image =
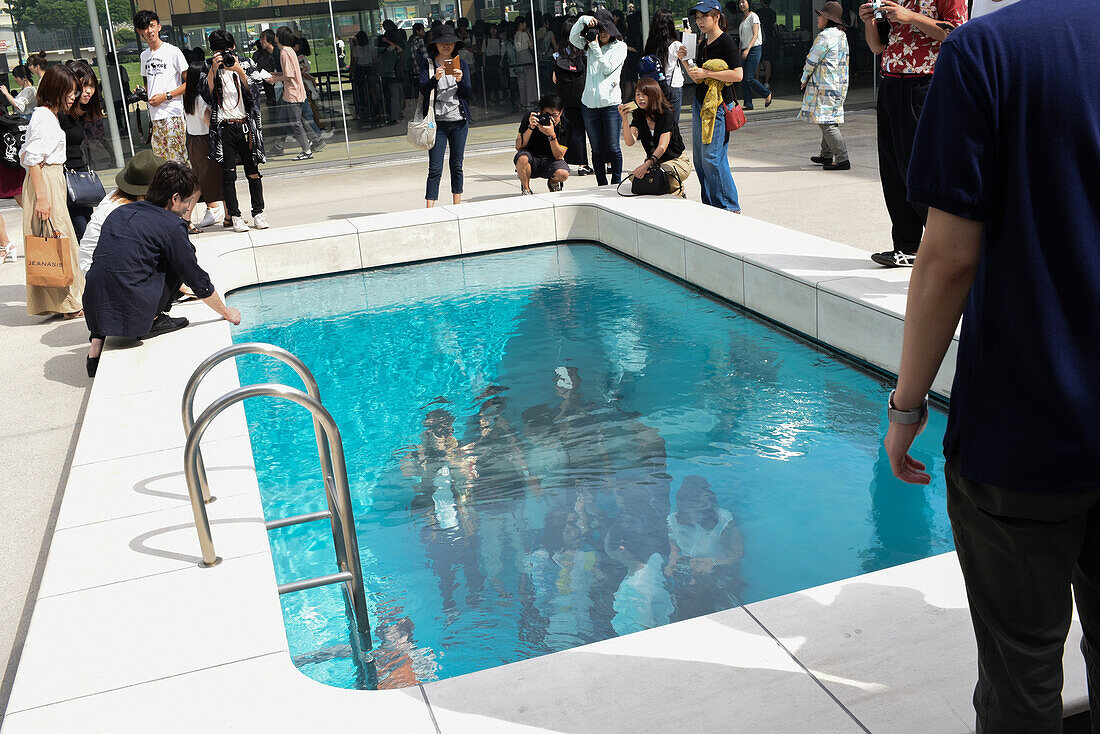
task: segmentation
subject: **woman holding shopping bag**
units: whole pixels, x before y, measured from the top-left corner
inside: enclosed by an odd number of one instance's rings
[[[78,260],[78,241],[67,209],[67,191],[64,169],[66,158],[66,136],[58,120],[58,114],[72,109],[78,94],[78,78],[67,65],[58,64],[48,68],[42,78],[37,93],[37,105],[32,115],[20,153],[20,161],[27,172],[24,188],[23,230],[26,235],[52,235],[54,230],[68,240],[68,255],[73,277],[73,283],[66,287],[49,287],[27,284],[27,311],[29,315],[61,314],[67,319],[83,317],[81,301],[84,287],[84,274],[76,267]]]
[[[842,19],[842,8],[839,2],[829,0],[817,13],[817,24],[820,31],[808,54],[801,80],[804,96],[799,116],[818,125],[822,132],[820,155],[811,157],[812,162],[823,166],[824,170],[850,170],[851,165],[847,149],[839,128],[844,121],[844,103],[849,83],[849,48]]]

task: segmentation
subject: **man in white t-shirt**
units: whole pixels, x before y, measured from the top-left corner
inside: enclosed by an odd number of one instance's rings
[[[145,78],[151,124],[151,145],[154,153],[168,160],[173,160],[187,164],[186,129],[182,96],[185,89],[183,75],[188,66],[185,56],[177,47],[160,39],[161,25],[156,13],[143,9],[135,15],[133,20],[136,33],[149,45],[140,55],[140,73]]]

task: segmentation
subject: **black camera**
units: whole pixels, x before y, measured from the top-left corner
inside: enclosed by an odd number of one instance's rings
[[[593,26],[585,29],[583,36],[586,41],[590,43],[597,40],[599,31],[598,32],[598,27]]]
[[[234,51],[229,50],[221,51],[222,65],[227,68],[230,68],[236,65],[237,61],[237,57]]]
[[[146,89],[144,87],[138,86],[131,91],[126,100],[127,104],[134,104],[138,102],[148,102],[148,97]]]
[[[546,112],[537,113],[537,121],[539,125],[546,126],[552,126],[552,118],[550,113]]]

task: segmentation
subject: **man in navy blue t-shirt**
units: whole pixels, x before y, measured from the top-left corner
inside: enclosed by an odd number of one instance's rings
[[[949,513],[970,603],[979,651],[979,678],[974,698],[980,732],[1061,732],[1062,651],[1071,619],[1073,590],[1084,631],[1094,726],[1100,719],[1100,288],[1100,87],[1095,80],[1100,41],[1095,0],[1033,1],[1001,9],[951,32],[941,51],[917,133],[908,180],[911,201],[930,208],[928,224],[910,285],[901,368],[891,406],[886,445],[895,475],[908,482],[928,483],[924,466],[907,455],[927,413],[925,397],[948,346],[960,314],[964,314],[945,445]]]

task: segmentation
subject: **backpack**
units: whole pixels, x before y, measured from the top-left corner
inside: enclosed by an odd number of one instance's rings
[[[582,106],[581,99],[585,86],[586,68],[584,56],[579,56],[575,58],[565,57],[560,54],[554,54],[554,70],[556,77],[557,92],[566,108],[578,108]]]
[[[19,154],[24,142],[28,121],[24,117],[0,113],[0,164],[12,168],[21,168]]]
[[[654,55],[644,55],[638,63],[638,72],[639,78],[648,78],[657,81],[667,99],[671,97],[671,87],[666,77],[663,65],[659,59]]]

